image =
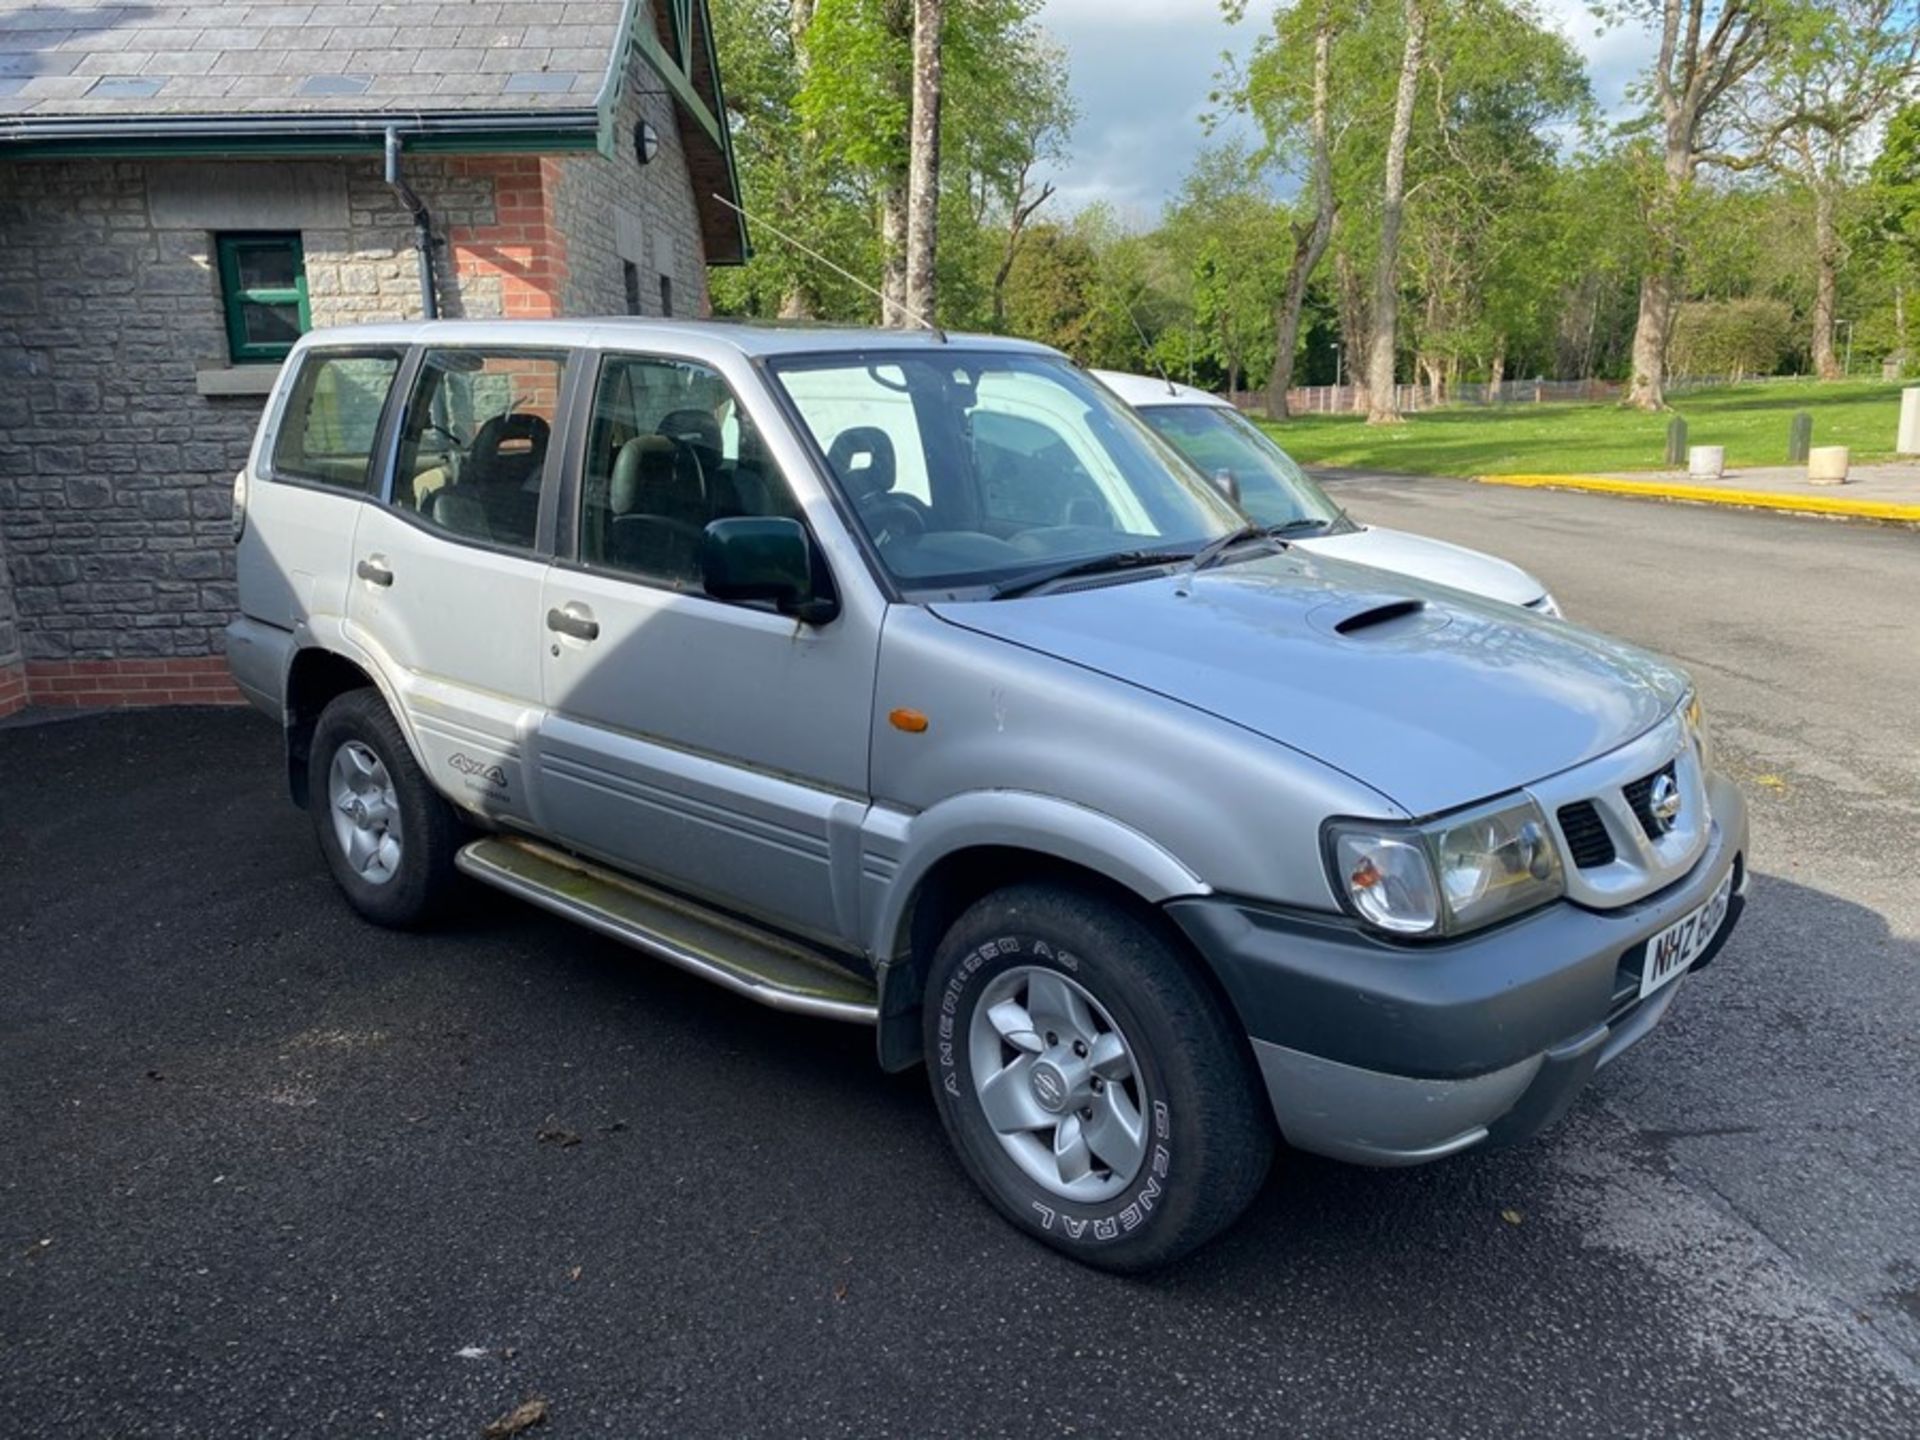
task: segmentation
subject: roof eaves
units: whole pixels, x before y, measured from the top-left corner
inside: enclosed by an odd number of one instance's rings
[[[119,115],[108,117],[21,115],[0,117],[0,155],[10,158],[109,157],[244,153],[264,155],[335,154],[380,150],[387,130],[398,131],[412,150],[424,152],[493,152],[501,150],[577,150],[597,147],[600,127],[596,110],[488,112],[337,112],[279,115],[248,113],[183,117],[178,115]]]

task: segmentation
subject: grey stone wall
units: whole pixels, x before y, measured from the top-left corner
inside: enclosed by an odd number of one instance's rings
[[[216,653],[235,606],[229,517],[231,480],[246,458],[272,367],[230,367],[213,237],[224,230],[299,231],[315,326],[418,317],[420,304],[411,222],[372,158],[363,161],[236,162],[101,161],[0,164],[0,419],[0,666],[14,646],[30,661],[194,656]],[[568,254],[559,308],[570,315],[625,312],[624,259],[639,266],[644,312],[660,311],[659,275],[672,276],[676,314],[706,313],[704,260],[677,120],[655,77],[637,59],[620,108],[618,154],[569,156],[554,165],[553,216]],[[439,235],[496,224],[494,180],[484,163],[408,156],[407,177],[431,208]],[[443,315],[499,316],[503,285],[497,275],[458,275],[452,247],[441,247],[436,270]],[[658,131],[661,149],[650,166],[639,166],[629,137],[643,112]]]
[[[8,564],[4,533],[0,533],[0,673],[21,662],[22,656],[10,568]]]
[[[568,246],[568,273],[562,297],[564,313],[575,315],[626,314],[627,307],[623,262],[634,262],[640,273],[641,313],[655,316],[661,312],[660,275],[671,277],[676,317],[701,317],[708,312],[704,251],[674,101],[663,93],[660,78],[636,55],[617,108],[613,157],[571,156],[560,161],[554,219]],[[659,150],[649,165],[639,165],[632,139],[637,122],[645,117],[659,136]]]
[[[43,162],[0,165],[0,375],[9,402],[0,407],[0,531],[5,545],[5,621],[28,660],[188,656],[217,652],[234,607],[229,516],[231,479],[245,458],[261,410],[259,395],[204,395],[202,371],[226,371],[227,344],[212,237],[222,229],[297,230],[301,233],[315,325],[416,317],[420,311],[410,220],[370,161],[297,163]],[[490,225],[494,217],[491,179],[462,174],[451,161],[419,159],[410,176],[443,225]],[[448,314],[499,314],[498,281],[459,282],[442,257],[441,290]],[[230,375],[264,385],[273,368]]]

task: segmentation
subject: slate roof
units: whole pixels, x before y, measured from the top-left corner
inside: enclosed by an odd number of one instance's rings
[[[488,112],[528,114],[592,109],[615,67],[624,0],[320,0],[316,3],[144,3],[140,0],[0,0],[0,117],[190,118],[199,116]]]

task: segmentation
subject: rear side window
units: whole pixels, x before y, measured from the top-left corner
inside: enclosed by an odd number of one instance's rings
[[[390,504],[457,538],[522,550],[535,547],[539,506],[565,362],[560,354],[451,348],[427,351],[402,424]]]
[[[271,457],[274,477],[309,481],[355,491],[364,489],[383,410],[401,357],[394,353],[332,354],[311,351],[302,364],[282,414]]]

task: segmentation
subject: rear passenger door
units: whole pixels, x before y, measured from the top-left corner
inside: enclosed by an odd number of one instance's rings
[[[418,357],[378,504],[365,505],[355,536],[348,620],[356,639],[374,653],[394,685],[435,782],[471,808],[497,818],[538,821],[527,752],[537,736],[541,697],[539,604],[550,545],[557,447],[552,438],[568,361],[565,352],[471,347],[428,348]]]
[[[804,516],[761,442],[759,427],[717,371],[688,361],[609,353],[601,358],[581,448],[578,493],[541,606],[547,624],[540,786],[556,833],[572,846],[796,932],[833,942],[857,942],[858,828],[866,807],[868,740],[879,633],[873,623],[846,614],[823,626],[803,625],[765,605],[719,601],[704,593],[699,539],[708,521],[731,516]]]
[[[248,617],[291,632],[338,624],[346,614],[354,530],[368,491],[372,457],[384,424],[391,389],[406,353],[400,348],[338,350],[314,348],[303,352],[268,431],[271,442],[251,461],[257,484],[251,486],[236,562],[239,590]]]

